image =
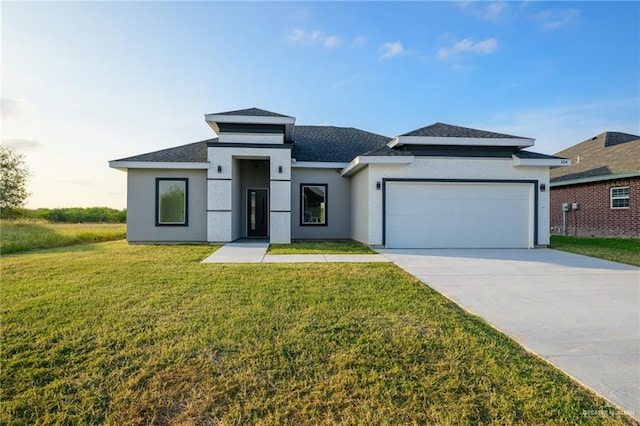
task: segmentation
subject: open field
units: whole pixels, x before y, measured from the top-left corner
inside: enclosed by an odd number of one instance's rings
[[[551,243],[550,248],[561,250],[569,252],[636,266],[640,266],[640,240],[628,238],[585,238],[558,236],[551,236]]]
[[[304,241],[294,242],[290,244],[269,244],[268,254],[278,255],[279,254],[365,254],[373,254],[377,253],[367,246],[358,242],[351,240],[329,240],[327,241]]]
[[[0,221],[0,254],[7,254],[39,249],[67,246],[78,244],[116,240],[126,238],[126,224],[91,223],[87,224],[70,224],[50,223],[43,221],[21,220],[10,220],[8,221]]]
[[[212,265],[198,263],[213,250],[207,246],[130,246],[119,240],[2,257],[1,316],[2,328],[0,424],[563,424],[631,424],[630,420],[609,409],[606,403],[477,318],[469,314],[391,264]]]

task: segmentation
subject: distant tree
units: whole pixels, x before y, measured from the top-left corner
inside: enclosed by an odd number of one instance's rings
[[[0,211],[3,217],[11,214],[12,210],[22,207],[25,203],[30,194],[27,190],[27,182],[31,172],[25,164],[24,155],[17,152],[14,149],[0,146]]]

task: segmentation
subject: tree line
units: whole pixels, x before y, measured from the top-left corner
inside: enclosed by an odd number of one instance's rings
[[[25,162],[24,155],[11,148],[0,146],[0,219],[30,219],[61,223],[126,223],[126,210],[118,210],[106,207],[74,208],[57,208],[51,209],[47,208],[29,209],[24,208],[25,203],[30,194],[27,188],[27,182],[31,173]]]
[[[28,209],[22,208],[14,209],[10,212],[5,212],[1,215],[3,219],[23,219],[44,220],[49,222],[62,223],[126,223],[126,209],[120,210],[107,207],[90,207],[88,208],[48,208]]]
[[[4,219],[23,219],[42,220],[57,223],[126,223],[126,209],[120,210],[106,207],[75,208],[41,208],[33,209],[17,208],[9,211],[5,210],[0,210],[0,216]]]

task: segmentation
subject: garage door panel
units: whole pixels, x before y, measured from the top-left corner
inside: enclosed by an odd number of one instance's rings
[[[386,189],[385,243],[388,248],[494,248],[528,247],[531,245],[529,228],[532,211],[530,196],[531,184],[400,182],[388,182]]]

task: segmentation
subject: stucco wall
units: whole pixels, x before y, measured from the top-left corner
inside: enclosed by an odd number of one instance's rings
[[[224,242],[231,241],[246,235],[246,188],[262,188],[270,190],[269,234],[271,242],[288,243],[291,237],[290,225],[290,211],[274,211],[274,206],[289,205],[290,192],[287,185],[290,179],[291,147],[251,147],[209,146],[208,157],[211,166],[208,171],[208,194],[209,202],[207,214],[207,242]],[[247,170],[253,166],[253,161],[258,161],[257,172]],[[274,204],[274,188],[277,193]]]
[[[589,183],[555,187],[551,189],[551,231],[555,234],[562,234],[562,203],[579,203],[579,210],[568,212],[568,235],[604,237],[640,237],[640,178],[632,178]],[[625,187],[626,185],[630,188],[629,208],[615,209],[610,208],[610,188]]]
[[[206,170],[181,170],[129,169],[127,176],[127,241],[132,242],[203,242],[207,240],[206,216],[207,201]],[[164,178],[188,178],[188,226],[155,226],[156,182],[157,177]]]
[[[369,198],[371,190],[369,180],[369,169],[368,167],[361,170],[351,178],[352,185],[351,188],[351,215],[350,220],[352,233],[351,238],[355,240],[368,244],[370,239],[369,236]],[[374,184],[373,190],[375,190],[375,181]]]
[[[381,245],[383,240],[382,229],[383,216],[382,209],[383,190],[375,190],[376,181],[382,182],[383,178],[455,179],[493,179],[538,180],[540,184],[544,183],[547,189],[544,193],[538,190],[538,244],[549,244],[549,167],[513,167],[512,159],[451,158],[424,158],[416,157],[413,163],[408,165],[370,164],[367,168],[369,172],[368,181],[369,192],[368,197],[369,208],[368,241],[362,241],[372,245]],[[362,169],[356,176],[364,171]]]
[[[233,159],[232,164],[232,182],[236,183],[232,187],[232,211],[239,213],[232,215],[232,241],[241,238],[243,234],[243,230],[246,229],[246,220],[243,220],[240,212],[243,211],[243,192],[241,176],[241,168],[240,164],[241,160],[237,159]]]
[[[351,197],[350,178],[341,176],[338,169],[327,169],[293,168],[291,186],[291,221],[292,239],[351,239]],[[300,184],[327,184],[328,199],[327,204],[327,226],[304,226],[300,224],[301,204]]]

